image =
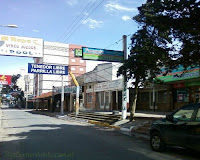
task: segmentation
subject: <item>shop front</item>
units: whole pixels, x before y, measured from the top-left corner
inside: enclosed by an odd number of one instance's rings
[[[200,103],[200,72],[199,67],[189,68],[188,68],[185,72],[183,67],[179,67],[177,70],[173,70],[172,73],[171,73],[166,76],[158,76],[159,79],[163,80],[165,84],[169,85],[171,89],[173,103],[172,106],[172,110],[175,110],[179,108],[184,105],[189,104],[196,103]]]
[[[94,90],[96,98],[96,102],[95,105],[97,110],[103,110],[108,111],[117,110],[121,110],[122,98],[122,79],[117,79],[119,80],[110,81],[106,82],[98,83],[94,85]]]

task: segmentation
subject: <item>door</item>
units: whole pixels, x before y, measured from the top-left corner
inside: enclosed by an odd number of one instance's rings
[[[149,92],[150,95],[148,96],[150,97],[149,101],[150,103],[149,102],[150,106],[150,109],[154,109],[153,99],[153,92]],[[155,95],[155,109],[157,109],[156,103],[157,101],[157,92],[154,93]]]
[[[99,95],[100,100],[99,98],[100,105],[100,109],[104,110],[104,92],[100,92]]]
[[[105,92],[105,110],[109,110],[110,108],[109,103],[110,105],[110,97],[109,92]]]
[[[191,122],[190,123],[188,131],[187,141],[188,147],[200,150],[200,108],[198,108],[197,113],[193,121]]]

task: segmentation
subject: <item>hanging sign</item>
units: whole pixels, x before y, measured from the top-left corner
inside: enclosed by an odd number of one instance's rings
[[[41,74],[47,74],[62,75],[68,75],[68,66],[52,65],[42,64],[28,63],[28,73]]]

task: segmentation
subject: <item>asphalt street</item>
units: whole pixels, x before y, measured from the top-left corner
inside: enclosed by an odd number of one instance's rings
[[[37,160],[44,159],[49,160],[53,159],[60,160],[60,159],[67,160],[126,160],[130,159],[133,160],[189,160],[198,159],[199,156],[187,150],[177,149],[171,148],[162,153],[153,152],[150,148],[149,142],[135,137],[130,137],[122,134],[115,130],[86,123],[68,121],[42,115],[32,114],[27,110],[20,110],[16,109],[2,108],[0,111],[0,116],[1,120],[0,125],[0,160]]]

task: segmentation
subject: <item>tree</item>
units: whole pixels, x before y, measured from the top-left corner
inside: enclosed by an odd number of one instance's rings
[[[15,75],[12,75],[11,80],[11,85],[3,85],[2,93],[7,94],[12,91],[20,91],[20,89],[17,85],[17,80],[22,76],[19,74]]]
[[[199,55],[200,33],[200,26],[199,19],[199,15],[200,11],[199,2],[192,0],[147,0],[147,2],[138,8],[139,14],[132,18],[140,25],[139,29],[131,38],[132,42],[131,47],[129,59],[124,61],[123,65],[118,69],[118,75],[124,75],[126,81],[132,79],[134,80],[135,96],[133,100],[133,104],[130,109],[131,114],[130,119],[132,121],[135,111],[137,98],[138,88],[145,85],[154,80],[158,80],[155,75],[161,74],[161,69],[165,69],[167,74],[180,65],[182,65],[186,68],[189,66],[199,65],[200,53]]]

